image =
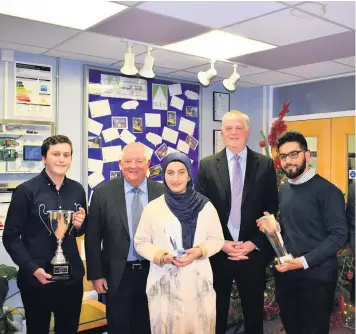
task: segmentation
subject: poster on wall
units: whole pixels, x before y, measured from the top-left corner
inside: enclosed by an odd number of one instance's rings
[[[225,145],[221,134],[221,130],[213,130],[213,142],[214,140],[213,147],[213,152],[214,154],[219,152],[225,148]]]
[[[52,71],[51,66],[17,62],[15,64],[15,100],[14,115],[17,116],[32,118],[30,117],[52,118]]]
[[[128,78],[114,71],[95,68],[88,68],[87,107],[87,131],[88,172],[86,176],[88,181],[88,198],[90,199],[94,189],[99,183],[122,177],[119,162],[124,146],[133,142],[140,142],[146,146],[146,156],[150,161],[148,177],[156,181],[162,181],[162,162],[168,154],[179,151],[187,154],[192,161],[193,177],[197,175],[199,155],[199,123],[200,89],[199,85],[187,83],[179,83],[157,78],[152,79]],[[110,85],[117,88],[117,81],[131,83],[131,90],[129,94],[114,94],[110,95],[107,90]]]

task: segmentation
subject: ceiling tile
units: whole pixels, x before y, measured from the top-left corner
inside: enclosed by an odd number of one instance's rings
[[[229,60],[271,70],[279,70],[279,69],[295,67],[303,65],[343,58],[355,55],[355,31],[347,31],[347,32],[306,41],[283,46],[270,50],[247,55],[234,58]]]
[[[284,5],[274,1],[202,1],[149,1],[138,6],[137,8],[191,22],[214,28],[219,28],[259,16],[285,7]]]
[[[113,36],[120,37],[151,44],[164,45],[190,38],[208,32],[209,29],[200,25],[183,21],[176,19],[134,8],[132,8],[117,15],[112,18],[101,23],[90,29],[90,31]]]
[[[0,15],[0,40],[18,44],[26,44],[24,45],[32,44],[37,47],[51,48],[69,38],[72,37],[80,31],[78,30],[34,21],[8,16],[4,15]]]
[[[133,6],[139,3],[142,3],[142,1],[111,1],[113,2],[124,5],[129,6]]]
[[[229,77],[232,74],[233,70],[233,64],[220,62],[216,62],[218,63],[215,63],[215,69],[216,69],[219,76],[225,78]],[[243,65],[239,65],[237,70],[241,77],[244,76],[259,73],[268,71],[268,70],[251,66]],[[207,64],[192,68],[189,69],[190,72],[199,73],[197,72],[203,71],[207,71],[210,67],[210,63],[207,63]]]
[[[160,67],[171,68],[177,70],[183,70],[192,67],[201,65],[206,63],[209,61],[206,59],[197,57],[183,54],[176,53],[171,51],[161,50],[155,50],[151,51],[151,55],[155,58],[155,65]],[[139,64],[144,62],[145,53],[136,57],[136,60]]]
[[[250,83],[258,85],[273,85],[291,83],[300,81],[305,79],[295,76],[278,72],[268,71],[270,72],[266,72],[253,75],[244,77],[244,82]]]
[[[75,60],[92,63],[97,63],[101,64],[110,65],[114,63],[116,59],[111,59],[96,57],[80,54],[56,50],[49,50],[51,51],[45,53],[46,56],[50,56],[63,58]]]
[[[278,45],[280,46],[313,39],[324,36],[335,34],[346,31],[346,29],[328,22],[322,20],[311,15],[305,14],[305,18],[297,17],[291,14],[291,11],[296,9],[289,8],[285,10],[281,11],[249,21],[238,24],[222,30],[233,33],[243,36],[271,44]],[[277,33],[275,32],[283,30],[283,33]],[[264,28],[260,27],[268,27],[268,29]]]
[[[310,1],[299,4],[297,7],[314,14],[354,29],[355,27],[355,1],[329,1],[313,2]]]
[[[6,42],[0,41],[0,49],[7,49],[11,50],[24,52],[29,53],[37,54],[41,54],[46,51],[48,50],[44,48],[40,48],[32,46],[27,45],[17,44]]]
[[[241,87],[248,88],[257,87],[258,85],[253,84],[240,81],[237,82],[237,87]]]
[[[349,57],[338,59],[332,60],[338,63],[344,64],[347,65],[354,67],[355,67],[356,62],[355,57],[354,55],[353,57]]]
[[[323,62],[312,64],[285,69],[279,70],[284,73],[301,76],[307,78],[316,78],[347,73],[351,72],[356,70],[351,67],[333,62],[329,62]]]
[[[124,59],[124,55],[127,50],[127,43],[122,42],[120,38],[104,35],[88,32],[84,32],[79,35],[59,45],[54,49],[58,50],[83,54],[99,57],[108,58],[119,60]],[[140,45],[134,45],[132,48],[133,53],[137,54],[145,52],[146,48]]]

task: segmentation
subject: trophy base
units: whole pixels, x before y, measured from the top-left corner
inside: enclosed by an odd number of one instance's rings
[[[287,254],[287,255],[280,257],[278,257],[278,261],[281,265],[282,264],[287,260],[289,260],[293,259],[293,256],[291,254]]]
[[[71,268],[69,263],[64,263],[66,264],[51,264],[49,267],[48,273],[53,276],[51,277],[53,278],[47,279],[50,281],[61,281],[70,280],[72,277],[71,272]]]

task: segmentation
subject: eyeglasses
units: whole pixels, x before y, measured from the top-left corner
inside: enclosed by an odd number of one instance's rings
[[[298,156],[300,152],[304,152],[304,150],[300,150],[298,151],[292,151],[287,154],[280,154],[279,156],[279,160],[284,161],[286,160],[287,156],[291,159],[296,159]]]

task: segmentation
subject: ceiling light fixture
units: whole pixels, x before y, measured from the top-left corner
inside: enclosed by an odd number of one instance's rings
[[[240,75],[241,74],[237,73],[237,69],[238,65],[236,64],[234,64],[233,67],[233,72],[229,78],[224,80],[223,79],[223,84],[226,90],[227,89],[229,91],[234,91],[236,88],[236,84],[239,79],[240,79]]]
[[[211,68],[207,71],[200,71],[198,74],[198,79],[200,83],[204,86],[209,86],[211,79],[215,77],[217,74],[217,72],[214,66],[215,61],[213,60],[211,60]]]
[[[135,65],[135,53],[134,55],[131,51],[131,45],[129,42],[128,47],[128,52],[125,53],[125,57],[124,64],[120,70],[121,73],[125,75],[132,76],[137,74],[138,72],[138,70]]]
[[[143,66],[139,72],[139,75],[145,78],[153,78],[155,77],[155,73],[153,72],[153,68],[155,60],[155,59],[150,53],[152,49],[153,48],[147,47],[147,53],[145,57]]]

